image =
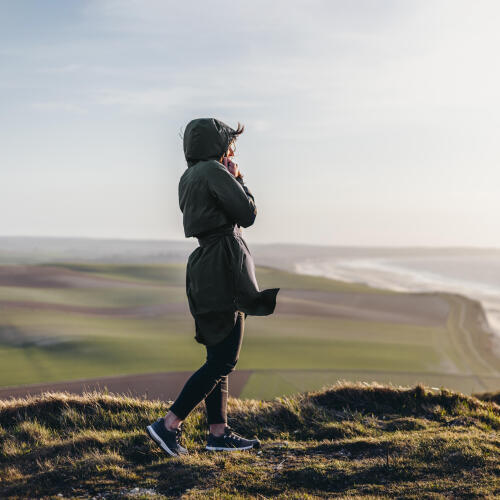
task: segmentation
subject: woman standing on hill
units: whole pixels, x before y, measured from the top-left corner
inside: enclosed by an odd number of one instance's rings
[[[279,287],[259,291],[253,259],[239,227],[247,228],[254,223],[257,213],[253,195],[245,184],[237,164],[231,161],[235,150],[235,141],[244,130],[239,123],[236,131],[216,118],[199,118],[188,122],[183,137],[184,153],[188,165],[179,182],[179,205],[182,212],[185,237],[197,237],[199,245],[189,256],[186,271],[186,290],[190,311],[195,320],[196,342],[206,345],[207,361],[189,379],[166,415],[147,427],[148,435],[169,455],[187,454],[188,450],[181,445],[182,422],[198,403],[205,399],[209,431],[206,450],[242,450],[260,446],[259,439],[246,439],[236,434],[227,423],[228,374],[233,371],[238,359],[243,337],[246,315],[264,316],[274,313]]]

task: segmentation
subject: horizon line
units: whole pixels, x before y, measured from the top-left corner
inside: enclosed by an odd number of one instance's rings
[[[403,245],[388,245],[358,244],[331,244],[292,242],[286,242],[281,241],[265,243],[252,242],[253,245],[283,245],[306,246],[324,247],[347,248],[377,248],[381,249],[390,248],[406,249],[410,248],[415,249],[471,249],[494,250],[500,250],[500,246],[485,246],[459,245],[413,245],[409,244]],[[167,242],[184,243],[192,239],[196,240],[195,236],[183,239],[161,238],[142,238],[120,237],[79,236],[38,235],[0,235],[0,238],[38,239],[42,238],[53,239],[72,239],[114,241],[145,242]]]

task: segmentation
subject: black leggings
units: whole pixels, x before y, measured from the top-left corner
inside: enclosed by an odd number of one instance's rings
[[[228,374],[233,371],[238,360],[244,333],[244,312],[238,312],[234,328],[226,338],[214,346],[206,346],[207,354],[206,362],[188,379],[179,395],[170,408],[175,415],[182,420],[205,398],[208,424],[227,423]]]

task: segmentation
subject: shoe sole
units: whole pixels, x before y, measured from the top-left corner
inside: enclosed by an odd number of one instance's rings
[[[245,450],[253,448],[253,445],[249,445],[251,446],[241,447],[234,447],[230,448],[222,447],[206,446],[205,448],[206,450],[219,451],[234,451]]]
[[[146,430],[150,438],[156,443],[166,452],[170,455],[173,456],[180,456],[179,454],[171,450],[170,449],[165,443],[158,435],[151,426],[147,426]]]

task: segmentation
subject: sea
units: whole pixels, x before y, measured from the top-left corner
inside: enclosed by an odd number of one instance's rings
[[[428,255],[398,256],[394,255],[353,257],[309,258],[295,262],[295,272],[316,275],[354,283],[362,283],[370,286],[400,291],[440,291],[458,293],[480,301],[487,317],[490,329],[500,337],[500,252],[496,251],[489,255],[484,253],[477,255],[450,255],[449,253]]]

